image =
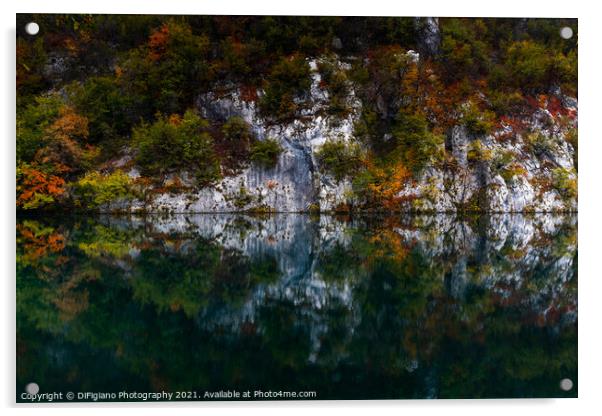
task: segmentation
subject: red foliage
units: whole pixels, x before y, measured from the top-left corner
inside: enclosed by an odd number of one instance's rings
[[[249,85],[242,85],[240,88],[241,95],[241,99],[246,102],[256,102],[258,98],[257,92],[257,88],[255,86]]]
[[[153,61],[157,61],[165,54],[170,35],[169,28],[165,23],[160,28],[153,31],[149,38],[149,58]]]

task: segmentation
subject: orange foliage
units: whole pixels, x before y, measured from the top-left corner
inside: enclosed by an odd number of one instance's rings
[[[389,258],[395,262],[400,263],[404,261],[409,253],[411,247],[404,241],[399,233],[395,229],[387,228],[383,228],[378,231],[378,233],[370,237],[369,241],[376,246],[375,252],[370,256],[370,260],[379,261],[384,258]]]
[[[368,168],[372,173],[374,180],[368,185],[368,189],[375,200],[380,202],[384,208],[394,210],[399,208],[399,204],[402,198],[398,195],[404,188],[408,180],[412,176],[410,172],[402,163],[398,162],[391,167],[384,168],[375,166],[371,161],[367,161]]]
[[[27,222],[17,224],[16,228],[18,245],[24,250],[23,258],[27,263],[35,261],[45,256],[50,253],[57,253],[61,251],[65,248],[65,237],[60,233],[53,230],[50,232],[36,232],[36,229],[27,227]]]
[[[45,130],[47,145],[39,150],[35,157],[38,162],[42,164],[51,164],[54,172],[59,173],[70,172],[85,159],[85,157],[91,155],[96,150],[91,146],[87,146],[83,147],[80,142],[87,139],[89,132],[87,118],[76,113],[72,107],[66,106],[60,108],[59,117]]]
[[[170,115],[168,120],[169,124],[176,126],[180,124],[182,120],[182,118],[180,115],[176,114],[171,114],[173,115]]]
[[[75,40],[76,39],[74,39],[70,37],[66,37],[63,43],[66,50],[71,54],[76,55],[79,51],[79,47]]]
[[[274,189],[278,186],[278,182],[274,180],[269,180],[267,181],[266,182],[266,186],[269,190],[273,190]]]
[[[89,133],[88,126],[88,120],[87,118],[76,113],[72,107],[64,106],[59,110],[59,116],[52,125],[48,128],[47,133],[55,138],[67,140],[73,138],[87,138]]]
[[[149,57],[152,61],[156,61],[160,59],[166,52],[170,34],[169,31],[169,27],[165,24],[160,27],[160,28],[153,31],[149,38]]]
[[[49,197],[53,199],[61,195],[65,192],[64,186],[66,182],[61,178],[57,176],[47,174],[29,166],[26,166],[20,169],[21,177],[20,183],[17,186],[17,206],[25,208],[37,208],[38,201],[40,201],[40,197]]]

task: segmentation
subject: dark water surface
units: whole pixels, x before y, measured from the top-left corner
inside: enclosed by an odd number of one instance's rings
[[[460,219],[452,215],[353,218],[283,214],[261,218],[242,215],[215,215],[124,217],[18,218],[17,227],[17,401],[26,384],[35,381],[43,392],[121,392],[194,391],[200,400],[206,391],[314,391],[318,399],[533,397],[577,397],[577,217],[569,215],[497,215]],[[568,392],[559,389],[559,381],[570,377],[576,385]]]

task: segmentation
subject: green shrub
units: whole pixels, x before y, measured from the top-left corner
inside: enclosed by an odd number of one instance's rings
[[[527,172],[524,167],[517,163],[510,163],[499,170],[499,173],[507,184],[510,182],[516,177],[525,175]]]
[[[16,147],[17,161],[29,162],[33,160],[34,156],[39,149],[45,145],[44,134],[46,129],[58,118],[60,110],[64,105],[62,98],[57,94],[48,94],[50,95],[40,96],[35,98],[34,103],[30,104],[22,110],[17,113],[16,128]]]
[[[474,136],[484,136],[490,134],[493,130],[494,127],[495,113],[487,110],[480,110],[477,105],[470,101],[462,108],[462,122],[470,134]]]
[[[282,148],[276,140],[268,138],[268,139],[253,142],[251,146],[250,157],[251,160],[256,163],[267,168],[272,168],[277,164],[279,156],[282,152]]]
[[[222,133],[226,141],[234,146],[241,147],[248,149],[252,136],[251,131],[249,126],[243,118],[238,116],[234,116],[229,118],[227,122],[222,127]]]
[[[336,65],[327,61],[319,62],[318,68],[322,78],[322,82],[329,95],[329,101],[327,110],[327,114],[336,117],[343,118],[347,116],[351,110],[348,104],[348,96],[350,92],[349,82],[344,71],[336,67]]]
[[[96,172],[89,173],[73,184],[73,192],[75,205],[80,208],[93,209],[119,199],[133,199],[134,195],[131,178],[123,172],[119,170],[107,175]]]
[[[294,119],[305,103],[303,99],[311,85],[310,68],[302,55],[294,55],[291,57],[281,58],[279,62],[275,64],[267,78],[264,89],[264,94],[259,101],[259,109],[263,117],[275,122],[286,122]]]
[[[173,115],[169,118],[161,116],[152,124],[143,124],[133,130],[133,144],[137,152],[136,161],[145,175],[160,175],[180,171],[189,171],[195,176],[198,184],[202,186],[217,180],[220,176],[219,161],[214,150],[212,138],[207,131],[208,125],[207,121],[202,119],[189,109],[183,116]]]
[[[242,117],[234,116],[228,119],[221,127],[222,138],[218,145],[219,153],[222,159],[221,161],[225,172],[235,171],[245,166],[249,158],[250,146],[253,136],[250,127]]]
[[[412,57],[401,46],[382,46],[370,52],[368,61],[357,60],[349,74],[358,97],[362,100],[364,111],[368,113],[374,113],[376,117],[370,117],[375,126],[369,129],[379,138],[381,137],[402,106],[406,105],[416,94],[418,86],[418,68]]]
[[[398,114],[392,129],[392,133],[395,139],[397,147],[397,152],[406,166],[411,169],[414,174],[421,172],[426,166],[439,156],[444,139],[441,135],[435,134],[430,131],[425,117],[421,114],[417,114],[407,113],[402,109]]]
[[[441,59],[445,64],[446,70],[444,74],[447,81],[457,81],[467,77],[473,77],[487,73],[491,62],[488,45],[483,38],[487,31],[487,26],[482,20],[478,19],[446,18],[441,21]]]
[[[490,166],[493,176],[499,173],[507,167],[511,163],[515,160],[515,154],[511,151],[502,151],[495,154],[491,160]]]
[[[525,141],[530,151],[534,154],[540,156],[550,151],[553,147],[552,138],[538,131],[527,134],[525,137]]]
[[[542,44],[529,40],[525,40],[511,43],[506,50],[506,55],[504,63],[508,73],[508,78],[504,80],[506,85],[511,85],[530,92],[545,91],[549,89],[551,85],[559,85],[564,86],[568,84],[568,90],[574,90],[573,86],[577,79],[577,57],[574,51],[565,54],[556,48],[549,48]]]
[[[509,92],[496,91],[494,90],[488,95],[491,109],[498,115],[514,114],[520,112],[524,105],[524,98],[521,93],[517,91]]]
[[[169,19],[166,23],[154,30],[150,35],[147,42],[134,49],[129,50],[125,56],[119,63],[119,81],[123,87],[124,94],[128,96],[133,104],[129,110],[134,116],[149,120],[158,112],[166,114],[180,113],[192,106],[198,93],[207,90],[214,78],[214,74],[209,60],[210,42],[206,36],[194,34],[191,26],[183,20]]]
[[[467,158],[469,162],[487,162],[493,160],[493,155],[492,151],[484,146],[480,140],[474,140],[470,145],[467,154]]]
[[[354,124],[354,130],[353,132],[354,136],[368,144],[372,144],[377,142],[379,138],[379,124],[381,121],[376,112],[363,105],[360,118]]]
[[[554,188],[565,198],[570,199],[576,198],[578,190],[577,181],[576,177],[568,170],[561,167],[557,167],[552,172],[552,179]]]
[[[241,186],[238,193],[233,198],[233,203],[236,208],[241,209],[255,201],[255,199],[252,194],[249,193],[246,187],[242,186]]]
[[[82,84],[77,83],[70,85],[68,89],[69,95],[79,113],[88,118],[90,133],[89,140],[93,143],[101,142],[106,143],[120,137],[128,135],[135,119],[129,110],[134,106],[130,96],[123,93],[116,79],[108,76],[101,77],[91,77]]]
[[[320,165],[325,171],[333,175],[337,181],[341,181],[344,177],[353,175],[362,166],[362,155],[360,147],[355,144],[349,144],[341,140],[328,140],[318,150],[316,155]]]

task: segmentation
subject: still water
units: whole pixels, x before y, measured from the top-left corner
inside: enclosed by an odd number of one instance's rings
[[[400,217],[343,217],[284,214],[266,217],[210,215],[126,217],[18,218],[17,228],[17,401],[27,383],[36,382],[42,392],[119,392],[194,391],[201,400],[205,392],[234,391],[313,391],[318,399],[467,398],[492,397],[577,397],[577,216],[568,215],[498,215],[464,218],[448,215]],[[561,390],[558,383],[568,377],[575,383],[570,392]]]

